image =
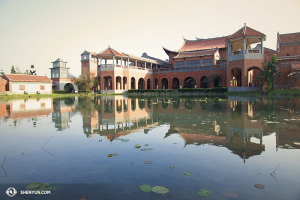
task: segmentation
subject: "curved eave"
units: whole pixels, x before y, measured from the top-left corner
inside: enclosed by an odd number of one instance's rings
[[[173,53],[177,54],[179,52],[169,50],[163,47],[163,49],[169,57],[169,53]]]

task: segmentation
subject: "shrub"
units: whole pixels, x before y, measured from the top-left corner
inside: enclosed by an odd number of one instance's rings
[[[67,90],[53,90],[53,94],[62,94],[69,93]]]

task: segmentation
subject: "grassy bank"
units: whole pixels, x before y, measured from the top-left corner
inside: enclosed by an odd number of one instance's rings
[[[99,96],[116,95],[114,94],[106,94],[88,93],[63,93],[59,94],[56,93],[52,94],[20,94],[6,95],[2,95],[0,96],[0,100],[7,101],[7,100],[20,99],[28,99],[32,98],[36,99],[45,98],[65,98],[69,97],[84,96],[88,96],[90,97],[95,96]]]
[[[261,96],[278,97],[299,98],[300,96],[300,90],[296,89],[287,89],[279,90],[281,89],[277,89],[275,90],[264,91],[250,92],[225,92],[224,95],[229,96]]]

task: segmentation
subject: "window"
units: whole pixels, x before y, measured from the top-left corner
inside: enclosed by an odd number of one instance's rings
[[[45,103],[43,103],[45,102],[41,103],[41,108],[45,108]]]
[[[40,90],[45,90],[45,86],[44,85],[40,85]]]
[[[19,85],[19,90],[25,90],[25,85]]]
[[[213,65],[213,60],[211,59],[206,59],[202,60],[202,65],[205,66],[209,66]]]
[[[175,62],[175,68],[184,68],[184,62],[182,61],[180,62]]]
[[[189,61],[186,61],[186,67],[191,67],[200,66],[200,60],[193,60]]]

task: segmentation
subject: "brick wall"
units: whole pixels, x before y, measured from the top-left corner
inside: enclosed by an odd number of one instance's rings
[[[0,78],[0,92],[4,92],[3,93],[5,92],[5,87],[8,82],[3,79]]]

